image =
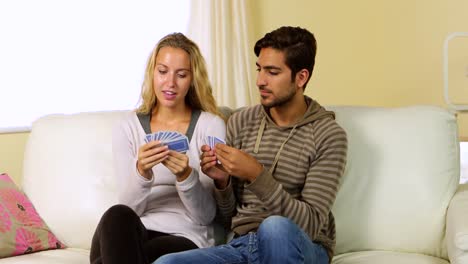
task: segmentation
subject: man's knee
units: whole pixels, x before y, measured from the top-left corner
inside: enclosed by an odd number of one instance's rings
[[[171,259],[170,254],[166,254],[168,255],[164,255],[160,257],[154,262],[152,263],[155,264],[169,264],[173,263]]]
[[[213,248],[205,248],[203,249],[195,249],[178,252],[166,254],[158,258],[153,264],[181,264],[202,263],[213,263],[210,258],[211,254],[209,249]]]
[[[297,228],[296,224],[289,219],[285,217],[279,216],[270,216],[263,221],[259,227],[258,232],[260,236],[268,237],[279,236],[280,238],[291,233],[292,232],[296,232]]]

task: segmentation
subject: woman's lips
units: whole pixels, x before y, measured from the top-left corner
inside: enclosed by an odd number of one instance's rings
[[[177,94],[174,92],[168,91],[164,91],[162,92],[165,99],[168,100],[173,100],[175,99]]]

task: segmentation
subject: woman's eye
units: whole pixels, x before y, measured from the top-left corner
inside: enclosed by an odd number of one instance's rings
[[[164,74],[168,72],[165,70],[159,70],[157,71],[161,74]]]
[[[181,78],[185,78],[188,76],[185,74],[178,74],[178,77]]]

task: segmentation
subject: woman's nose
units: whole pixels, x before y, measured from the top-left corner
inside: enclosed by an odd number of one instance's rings
[[[172,87],[173,85],[174,87],[175,83],[176,74],[172,73],[169,73],[167,76],[167,80],[166,80],[168,85]]]

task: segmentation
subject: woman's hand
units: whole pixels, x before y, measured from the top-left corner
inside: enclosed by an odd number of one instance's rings
[[[171,150],[170,150],[168,155],[167,158],[162,161],[162,164],[166,166],[176,177],[179,182],[183,181],[184,180],[189,176],[192,171],[192,169],[189,165],[189,160],[188,155]]]
[[[139,149],[137,164],[136,165],[139,173],[148,180],[152,178],[153,174],[152,173],[152,168],[156,165],[164,161],[169,156],[169,151],[167,146],[161,145],[161,141],[152,141],[148,143],[143,145]]]

